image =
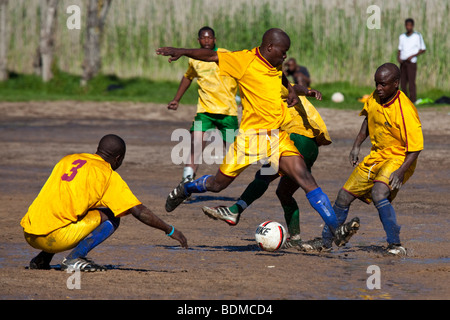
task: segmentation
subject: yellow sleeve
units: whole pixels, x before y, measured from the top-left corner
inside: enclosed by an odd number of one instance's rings
[[[135,206],[142,204],[134,195],[131,191],[126,183],[115,170],[111,175],[109,183],[103,195],[101,202],[102,204],[112,210],[115,216],[120,216],[121,214]]]
[[[412,103],[408,103],[405,105],[402,104],[401,110],[402,118],[402,128],[403,126],[402,135],[404,138],[407,152],[412,152],[419,151],[423,150],[424,146],[423,136],[421,123],[419,117],[417,110]]]
[[[184,75],[187,79],[191,80],[191,81],[198,76],[196,71],[194,67],[193,68],[193,63],[192,59],[189,59],[189,66],[185,74]]]
[[[254,55],[249,51],[237,51],[233,52],[217,52],[218,56],[220,73],[221,76],[229,76],[236,79],[241,79],[250,63],[254,59]]]

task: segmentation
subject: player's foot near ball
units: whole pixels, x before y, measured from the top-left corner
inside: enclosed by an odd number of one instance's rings
[[[99,265],[95,263],[91,260],[87,258],[83,258],[69,259],[64,258],[64,259],[61,263],[61,270],[71,270],[76,271],[89,272],[106,271],[107,269],[106,267]]]
[[[302,242],[302,240],[300,236],[300,234],[295,234],[297,235],[290,236],[285,242],[281,248],[284,249],[298,248]]]
[[[336,229],[335,234],[334,243],[339,247],[344,246],[350,239],[359,229],[360,225],[360,221],[358,217],[354,217],[350,222],[346,223],[343,224]]]
[[[181,203],[187,199],[190,195],[186,195],[184,186],[188,181],[183,180],[177,187],[170,192],[166,200],[165,208],[167,212],[171,212],[177,208]]]
[[[401,257],[407,256],[407,250],[400,244],[389,244],[387,248],[387,253],[390,255],[399,256],[403,256]]]
[[[309,252],[330,252],[332,248],[325,245],[322,238],[319,237],[314,239],[306,241],[301,241],[297,247],[298,251]]]
[[[221,220],[225,221],[228,225],[234,226],[238,224],[240,218],[240,214],[231,212],[229,208],[224,206],[214,207],[208,207],[204,206],[202,209],[204,213],[204,214],[213,219],[217,220]]]

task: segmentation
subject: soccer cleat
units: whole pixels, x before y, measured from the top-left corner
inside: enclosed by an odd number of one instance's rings
[[[106,271],[107,269],[106,267],[96,264],[91,260],[87,258],[79,258],[67,260],[65,257],[64,259],[61,263],[61,270],[67,270],[78,271],[87,272]]]
[[[179,205],[187,199],[190,195],[186,195],[184,186],[188,181],[182,180],[184,181],[180,182],[178,186],[170,192],[166,200],[165,208],[167,212],[171,212],[176,209]]]
[[[195,179],[190,176],[185,177],[187,178],[183,178],[181,182],[184,183],[193,182],[194,180]],[[190,201],[192,200],[191,195],[189,195],[183,202],[185,203]]]
[[[50,264],[50,262],[54,254],[43,252],[39,254],[31,260],[29,265],[29,269],[38,270],[49,270],[51,269]]]
[[[400,244],[389,244],[387,248],[387,253],[391,255],[400,256],[407,256],[407,250]]]
[[[354,217],[350,222],[346,223],[343,224],[338,227],[335,232],[334,243],[339,247],[344,246],[350,239],[359,229],[360,225],[360,221],[358,217]]]
[[[300,239],[300,234],[299,234],[292,236],[287,239],[281,248],[283,249],[298,248],[302,242],[301,237]]]
[[[224,206],[214,207],[206,207],[206,206],[202,208],[204,214],[213,219],[218,220],[216,219],[222,220],[229,224],[229,225],[234,226],[238,224],[240,218],[240,214],[231,212],[229,208]]]
[[[330,252],[332,248],[324,245],[322,238],[318,237],[317,238],[307,241],[303,241],[298,245],[297,249],[300,251],[309,252],[313,251],[320,252]]]

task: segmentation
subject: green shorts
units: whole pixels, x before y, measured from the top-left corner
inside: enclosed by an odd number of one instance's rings
[[[311,172],[311,169],[318,156],[319,152],[319,148],[315,140],[316,139],[309,138],[298,134],[292,133],[289,138],[294,142],[294,144],[303,157],[309,171]]]
[[[201,113],[197,113],[197,114],[190,129],[191,132],[196,131],[200,131],[205,132],[209,130],[213,130],[217,128],[221,132],[222,138],[225,142],[233,143],[236,134],[239,127],[238,120],[238,116],[233,116],[221,114]]]

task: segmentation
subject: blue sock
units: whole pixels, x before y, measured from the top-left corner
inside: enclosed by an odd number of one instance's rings
[[[113,224],[113,223],[107,220],[101,224],[95,229],[92,231],[91,235],[83,239],[69,254],[66,258],[67,260],[85,257],[88,253],[90,251],[109,237],[113,234],[116,229]]]
[[[339,225],[336,215],[326,194],[320,188],[316,188],[316,189],[306,194],[306,196],[309,201],[311,205],[320,215],[325,223],[330,229],[330,231],[334,234],[335,230]]]
[[[392,205],[388,199],[384,199],[376,203],[374,202],[375,206],[378,211],[380,219],[387,236],[387,242],[390,244],[400,244],[400,229],[401,227],[397,224],[396,215],[395,211]]]
[[[349,210],[349,207],[341,207],[335,204],[334,203],[333,209],[337,218],[339,225],[343,224],[347,218]],[[322,236],[323,242],[326,247],[330,247],[332,246],[333,234],[332,234],[328,225],[325,225],[322,232]]]
[[[184,185],[185,191],[185,193],[187,196],[193,193],[203,193],[207,191],[206,186],[206,180],[213,175],[205,175],[200,178],[191,182],[189,182]]]

